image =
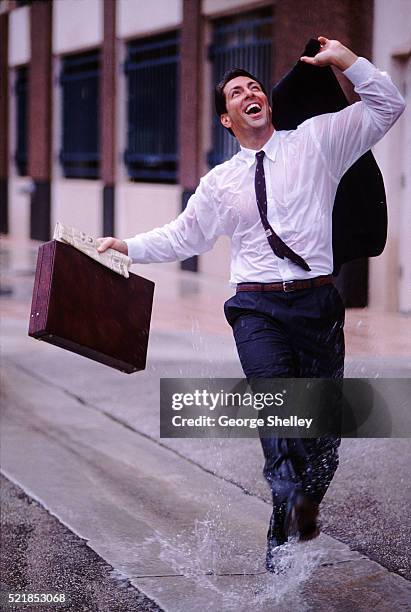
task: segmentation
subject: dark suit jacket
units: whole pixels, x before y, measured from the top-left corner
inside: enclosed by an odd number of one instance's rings
[[[387,234],[387,209],[384,185],[382,175],[372,153],[368,151],[352,165],[342,178],[339,184],[335,199],[333,211],[333,239],[334,275],[338,274],[342,264],[354,259],[380,255],[384,248]],[[273,87],[271,94],[273,114],[272,118],[275,128],[281,130],[295,129],[300,123],[313,116],[340,110],[347,106],[348,102],[331,68],[327,67],[320,68],[298,61],[288,74]],[[313,56],[319,51],[320,43],[312,38],[308,43],[302,55]]]

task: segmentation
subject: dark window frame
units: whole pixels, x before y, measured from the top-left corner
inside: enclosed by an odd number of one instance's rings
[[[99,49],[64,56],[61,60],[60,82],[62,97],[62,108],[61,115],[62,129],[61,146],[59,158],[65,178],[99,179],[101,158],[100,147],[100,87],[101,65],[101,53]]]
[[[28,176],[28,102],[29,90],[28,86],[29,70],[29,65],[23,65],[16,68],[15,93],[16,123],[16,147],[14,157],[17,173],[20,176]]]
[[[178,179],[178,122],[180,47],[179,30],[175,30],[162,34],[133,40],[127,43],[127,56],[124,64],[127,86],[127,142],[123,158],[130,180],[144,182],[167,183],[175,184]]]

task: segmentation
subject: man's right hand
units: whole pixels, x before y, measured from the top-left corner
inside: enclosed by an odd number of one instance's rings
[[[304,62],[312,65],[321,67],[331,65],[336,67],[343,71],[350,67],[359,57],[337,40],[331,40],[319,35],[318,40],[320,43],[321,47],[318,53],[313,57],[303,56],[299,59]]]
[[[105,251],[109,248],[116,250],[128,256],[128,248],[127,243],[121,240],[117,239],[113,237],[105,237],[97,239],[99,240],[100,244],[97,250],[101,253]]]

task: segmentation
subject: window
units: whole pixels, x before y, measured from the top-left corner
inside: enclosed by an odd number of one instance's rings
[[[127,81],[127,147],[124,154],[124,159],[130,178],[141,181],[174,183],[177,179],[178,162],[177,139],[177,111],[179,47],[178,34],[175,32],[128,43],[125,70]]]
[[[95,179],[99,177],[100,164],[99,139],[99,91],[100,53],[95,51],[63,57],[60,79],[62,90],[62,147],[60,153],[60,160],[63,170],[64,176],[68,178],[82,178]]]
[[[27,131],[28,127],[27,123],[28,115],[27,83],[28,75],[28,71],[27,66],[23,66],[16,69],[16,75],[15,93],[16,97],[16,141],[15,162],[18,175],[23,176],[27,175],[27,144],[28,136]]]
[[[247,13],[235,18],[226,18],[214,21],[213,41],[209,51],[209,57],[212,62],[213,70],[213,83],[217,84],[227,70],[238,67],[244,68],[260,79],[269,92],[272,61],[272,17],[269,11]],[[211,167],[228,159],[239,150],[237,142],[221,124],[219,118],[214,114],[212,131],[212,150],[209,155],[208,162]]]

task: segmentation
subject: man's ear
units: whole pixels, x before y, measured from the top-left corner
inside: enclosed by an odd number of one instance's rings
[[[221,124],[226,128],[231,128],[231,120],[228,115],[227,113],[223,113],[220,117]]]

